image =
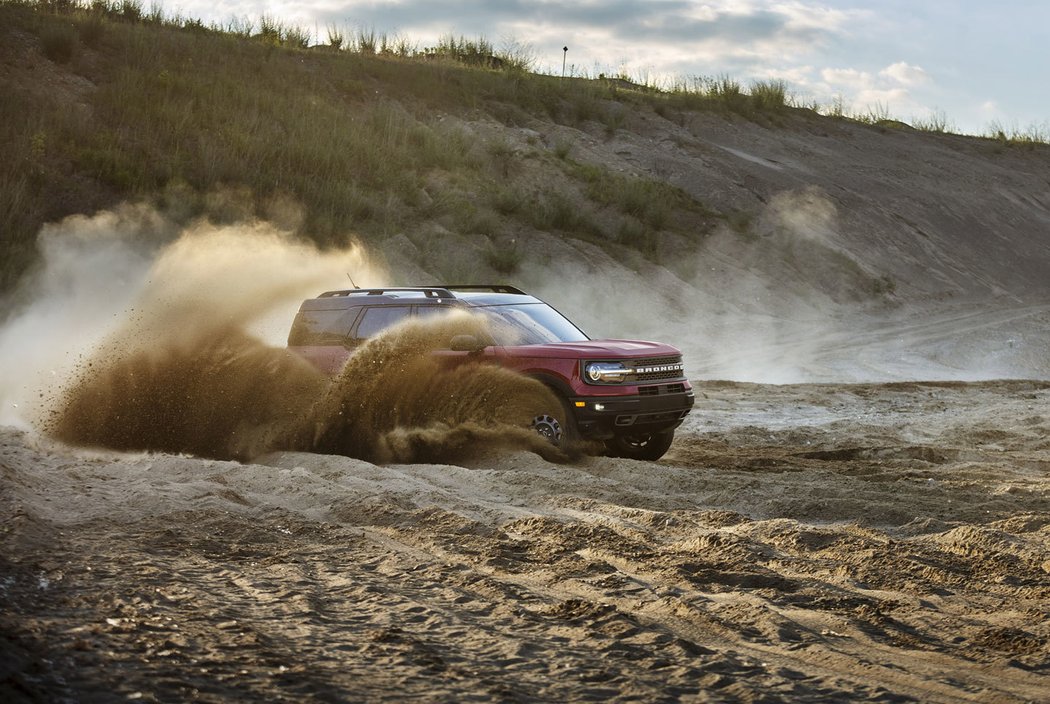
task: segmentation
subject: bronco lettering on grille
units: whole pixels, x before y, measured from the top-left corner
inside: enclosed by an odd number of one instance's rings
[[[669,364],[667,365],[662,365],[636,368],[635,372],[639,374],[656,373],[670,371],[679,371],[683,370],[684,366],[683,364]]]

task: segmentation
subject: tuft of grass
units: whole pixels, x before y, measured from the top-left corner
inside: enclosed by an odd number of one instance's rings
[[[749,119],[780,113],[790,106],[788,87],[785,81],[777,79],[753,82],[747,92],[740,82],[726,75],[716,77],[694,76],[676,80],[667,93],[669,106],[688,110],[714,110],[737,114]]]
[[[484,262],[497,273],[505,276],[517,273],[523,260],[524,256],[516,241],[512,239],[509,243],[491,243],[483,255]]]
[[[52,61],[58,63],[68,63],[76,53],[77,45],[77,32],[72,24],[63,22],[43,27],[40,37],[45,56]]]
[[[757,81],[752,84],[750,90],[751,102],[756,110],[766,112],[780,112],[788,106],[788,93],[787,84],[783,80],[775,79],[776,80]]]
[[[823,114],[827,116],[839,119],[844,119],[849,116],[850,106],[843,95],[839,94],[833,97],[831,104],[825,110]]]
[[[559,138],[554,145],[553,151],[556,157],[561,160],[566,160],[568,157],[573,147],[573,142],[567,139]]]
[[[506,217],[512,217],[521,214],[527,206],[528,198],[521,192],[511,187],[501,187],[489,193],[488,201],[495,211]]]
[[[513,145],[503,139],[497,139],[488,143],[486,147],[492,168],[496,174],[504,179],[508,178],[511,174],[518,162],[517,153]]]
[[[944,111],[940,110],[934,110],[925,118],[912,119],[912,127],[917,130],[939,134],[948,134],[957,132],[957,128]]]
[[[328,46],[337,51],[343,48],[345,37],[344,32],[333,26],[329,26],[326,31],[327,35]]]
[[[894,121],[888,105],[878,101],[873,105],[869,105],[864,113],[854,116],[855,120],[871,125],[878,125]]]
[[[639,243],[643,242],[647,235],[647,227],[639,220],[631,216],[625,216],[620,223],[616,233],[616,241],[620,244],[637,248]]]
[[[628,177],[600,167],[572,162],[572,174],[585,183],[585,192],[591,200],[629,216],[655,230],[667,227],[674,209],[687,205],[689,199],[679,190],[662,182],[648,179]]]
[[[539,230],[544,231],[551,231],[558,230],[568,232],[583,228],[584,217],[576,203],[564,193],[552,190],[539,194],[529,205],[525,213],[529,223]]]
[[[872,293],[876,296],[892,296],[896,291],[896,282],[890,275],[884,275],[876,279],[872,279],[871,286]]]
[[[251,36],[260,42],[273,46],[282,46],[295,49],[305,49],[309,47],[312,41],[312,35],[310,31],[295,25],[287,25],[272,16],[264,14],[260,17],[258,34]],[[246,21],[249,34],[252,25]],[[238,31],[237,35],[243,35],[243,32]]]
[[[1050,122],[1041,124],[1032,123],[1023,128],[1016,125],[1007,127],[998,121],[993,121],[989,125],[984,136],[989,139],[993,139],[1007,145],[1017,145],[1026,146],[1050,144]]]
[[[353,50],[361,54],[374,55],[378,53],[380,46],[380,39],[373,27],[360,27],[354,37]]]
[[[141,21],[144,17],[143,6],[140,0],[120,0],[115,5],[115,11],[118,17],[124,21],[133,23]]]

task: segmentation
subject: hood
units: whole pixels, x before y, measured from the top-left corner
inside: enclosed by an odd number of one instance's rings
[[[511,355],[520,356],[598,360],[602,359],[623,360],[654,357],[677,356],[681,354],[680,350],[670,345],[656,342],[633,340],[591,340],[580,342],[565,342],[530,345],[508,346],[504,348]]]

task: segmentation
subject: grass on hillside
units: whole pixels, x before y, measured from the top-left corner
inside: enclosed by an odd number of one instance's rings
[[[311,46],[311,33],[269,17],[212,27],[134,0],[45,0],[0,0],[0,25],[35,43],[46,62],[29,81],[0,75],[0,141],[7,157],[0,164],[0,222],[8,254],[0,266],[0,291],[9,288],[35,258],[35,237],[41,225],[73,213],[90,213],[125,200],[152,201],[184,218],[274,217],[275,203],[297,203],[304,216],[297,231],[323,245],[339,243],[350,233],[372,242],[428,225],[497,242],[502,235],[531,230],[555,231],[610,247],[629,247],[658,260],[662,231],[696,239],[719,216],[667,184],[623,175],[568,159],[572,143],[532,144],[522,154],[515,145],[464,131],[442,115],[496,119],[510,126],[526,126],[537,118],[575,127],[599,124],[608,136],[623,128],[630,108],[647,107],[671,118],[693,110],[716,111],[765,122],[778,120],[794,103],[783,81],[754,82],[747,90],[731,78],[695,78],[664,90],[634,83],[625,76],[592,80],[534,74],[528,51],[520,47],[497,49],[485,40],[446,36],[433,47],[418,48],[404,39],[366,31],[327,30],[327,45]],[[479,260],[499,274],[513,273],[522,253],[494,246],[479,253]],[[248,205],[230,211],[214,193],[242,192]],[[529,171],[555,175],[538,189]],[[948,123],[931,122],[930,131],[948,130]],[[1023,141],[1026,136],[1002,132],[1002,139]]]
[[[664,212],[681,203],[644,203],[654,192],[648,181],[590,175],[583,204],[569,198],[569,175],[539,193],[510,173],[520,158],[508,144],[487,141],[451,125],[440,114],[491,115],[515,125],[539,116],[574,126],[588,119],[615,125],[621,120],[605,86],[528,74],[512,56],[496,69],[474,67],[492,48],[485,44],[451,39],[437,48],[437,60],[360,48],[372,40],[359,37],[352,43],[358,50],[304,49],[298,33],[271,20],[219,29],[145,13],[131,0],[115,4],[99,0],[87,8],[69,3],[0,5],[0,22],[36,38],[46,58],[61,68],[42,72],[56,83],[43,86],[0,77],[0,143],[10,146],[0,169],[0,220],[10,252],[0,272],[0,286],[7,289],[33,259],[35,236],[41,224],[72,213],[92,212],[124,200],[151,200],[184,216],[234,217],[207,194],[238,189],[249,194],[250,213],[264,218],[274,201],[297,202],[305,215],[298,231],[323,245],[338,243],[349,233],[375,241],[430,221],[457,233],[489,235],[529,228],[552,230],[597,241],[616,241],[620,228],[600,215],[613,198],[623,198],[629,210],[639,211],[650,230],[673,222]],[[562,161],[542,145],[535,146],[532,158]],[[494,269],[504,274],[514,258],[490,259]],[[71,88],[62,73],[88,78]],[[593,184],[616,182],[612,196]]]

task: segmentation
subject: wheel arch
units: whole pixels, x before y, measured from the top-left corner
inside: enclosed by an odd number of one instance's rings
[[[568,383],[554,375],[541,372],[528,372],[527,376],[540,382],[549,388],[565,402],[574,395],[574,393]]]

